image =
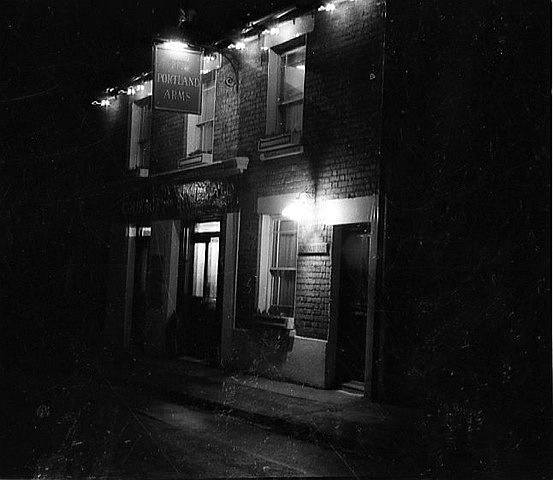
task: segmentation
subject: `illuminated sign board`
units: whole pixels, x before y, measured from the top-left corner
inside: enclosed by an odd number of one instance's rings
[[[201,114],[201,76],[202,52],[197,50],[191,50],[183,44],[175,42],[168,42],[154,45],[153,99],[154,109],[167,110],[184,113]]]
[[[298,255],[329,255],[329,243],[309,243],[307,244],[298,244]]]

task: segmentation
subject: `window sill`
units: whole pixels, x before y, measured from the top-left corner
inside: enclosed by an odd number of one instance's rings
[[[178,161],[178,168],[182,169],[199,166],[200,165],[207,165],[213,163],[213,155],[209,153],[200,153],[193,155],[189,156],[183,159]]]
[[[263,315],[254,315],[254,325],[264,326],[277,327],[282,328],[288,330],[292,330],[295,328],[294,323],[294,318],[292,317],[277,316]]]
[[[210,179],[224,177],[234,175],[241,174],[247,169],[249,161],[248,157],[232,157],[224,160],[207,163],[200,162],[172,170],[153,172],[150,176],[155,181],[167,181],[163,179],[170,178],[175,181],[180,181],[180,179],[186,179],[190,181],[198,179]]]
[[[303,146],[301,143],[301,132],[294,131],[281,134],[260,139],[258,143],[258,150],[260,153],[260,158],[262,161],[293,155],[299,154],[303,152]]]
[[[129,175],[133,177],[144,178],[149,177],[149,168],[137,167],[128,170]]]

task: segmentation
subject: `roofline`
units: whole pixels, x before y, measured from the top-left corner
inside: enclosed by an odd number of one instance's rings
[[[286,7],[282,8],[255,20],[249,22],[241,28],[238,28],[218,40],[211,43],[214,47],[224,43],[233,41],[233,37],[240,36],[246,36],[262,32],[265,28],[267,26],[277,21],[284,21],[297,16],[310,12],[315,13],[320,5],[321,1],[306,0],[305,2],[297,2]]]
[[[223,37],[206,45],[195,44],[191,45],[201,48],[218,50],[221,45],[232,43],[236,37],[249,36],[256,34],[260,34],[267,26],[277,21],[285,21],[303,14],[310,13],[315,13],[322,2],[314,0],[300,0],[255,20],[249,22],[241,28],[236,28]],[[152,74],[153,67],[137,76],[131,77],[127,81],[123,82],[119,85],[103,90],[104,94],[111,95],[118,95],[120,89],[125,89],[131,86],[138,81],[147,81]],[[151,40],[155,44],[155,38]]]

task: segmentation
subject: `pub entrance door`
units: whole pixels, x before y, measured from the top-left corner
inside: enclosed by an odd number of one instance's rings
[[[349,386],[357,390],[363,391],[365,380],[367,345],[368,299],[369,246],[370,236],[370,223],[341,225],[335,227],[334,234],[334,241],[337,247],[334,251],[333,265],[338,268],[337,329],[336,380],[337,384]]]
[[[220,355],[221,329],[219,293],[220,288],[219,279],[221,221],[212,221],[194,224],[190,227],[184,227],[181,236],[182,242],[177,304],[178,311],[182,324],[182,355],[211,363],[218,363]]]

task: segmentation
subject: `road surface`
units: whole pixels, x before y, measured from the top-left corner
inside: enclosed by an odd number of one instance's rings
[[[265,426],[251,423],[220,412],[205,411],[195,407],[179,405],[130,388],[107,384],[90,386],[90,397],[81,395],[82,402],[61,418],[66,428],[56,448],[41,459],[34,474],[34,478],[81,478],[85,477],[150,479],[276,477],[368,477],[385,478],[387,469],[379,459],[336,450],[331,446],[323,446],[277,433]]]

